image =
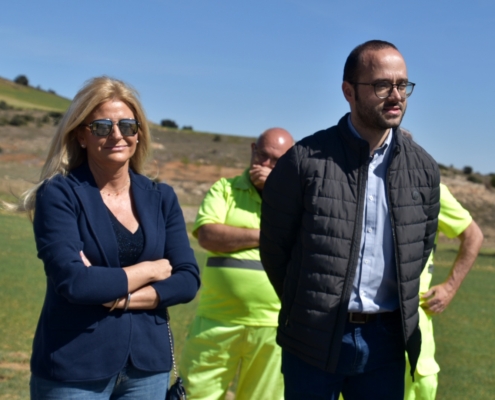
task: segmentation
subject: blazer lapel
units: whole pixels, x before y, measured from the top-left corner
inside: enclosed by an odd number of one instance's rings
[[[161,211],[161,195],[160,191],[154,189],[149,179],[135,174],[131,169],[131,189],[135,206],[139,219],[140,224],[145,238],[144,248],[139,260],[140,261],[147,259],[155,253],[156,246],[164,241],[159,239],[164,236],[164,232],[158,231],[161,225],[165,230],[164,223],[160,224],[160,218],[163,219]],[[163,257],[164,249],[159,250],[160,257]]]
[[[87,164],[74,171],[74,176],[80,184],[75,186],[74,190],[80,201],[96,243],[101,252],[105,265],[111,267],[120,267],[120,263],[118,255],[118,245],[108,212],[107,208],[103,202],[100,192],[92,175]]]

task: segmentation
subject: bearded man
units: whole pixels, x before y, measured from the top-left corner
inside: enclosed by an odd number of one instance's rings
[[[282,349],[282,369],[285,385],[285,399],[337,399],[341,391],[345,399],[402,399],[404,394],[405,351],[407,351],[413,374],[421,347],[421,334],[418,328],[419,278],[434,245],[439,207],[439,172],[436,162],[410,138],[402,134],[400,125],[415,84],[409,81],[404,58],[393,44],[376,39],[356,47],[346,60],[342,89],[351,111],[334,126],[301,140],[281,158],[266,181],[263,194],[260,253],[265,270],[282,303],[277,340]]]

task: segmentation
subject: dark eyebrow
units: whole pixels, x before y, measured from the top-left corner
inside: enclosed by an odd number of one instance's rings
[[[387,79],[378,79],[373,82],[373,84],[376,84],[382,82],[386,82],[392,84],[391,80]],[[405,84],[409,83],[408,79],[404,79],[402,80],[398,80],[396,84]]]

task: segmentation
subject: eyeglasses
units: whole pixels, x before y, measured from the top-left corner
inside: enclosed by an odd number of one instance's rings
[[[408,98],[412,94],[415,84],[411,82],[406,82],[397,84],[393,84],[387,81],[379,81],[375,83],[368,83],[350,82],[351,84],[358,85],[366,85],[374,87],[375,94],[378,98],[383,99],[387,98],[391,95],[394,88],[396,88],[402,99]]]
[[[94,136],[101,137],[106,137],[112,134],[114,123],[109,119],[98,119],[100,120],[95,120],[88,124],[80,124],[83,126],[88,126]],[[140,123],[134,119],[121,119],[114,125],[118,125],[120,131],[123,136],[133,136],[137,133],[140,126]]]

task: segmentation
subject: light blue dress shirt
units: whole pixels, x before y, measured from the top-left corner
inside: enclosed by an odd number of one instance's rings
[[[366,189],[362,231],[359,256],[349,304],[349,312],[378,313],[397,310],[399,306],[399,301],[394,246],[391,221],[387,199],[387,171],[392,158],[394,143],[393,135],[391,130],[382,146],[376,150],[370,159]],[[353,126],[349,117],[349,126],[354,135],[361,138]]]

